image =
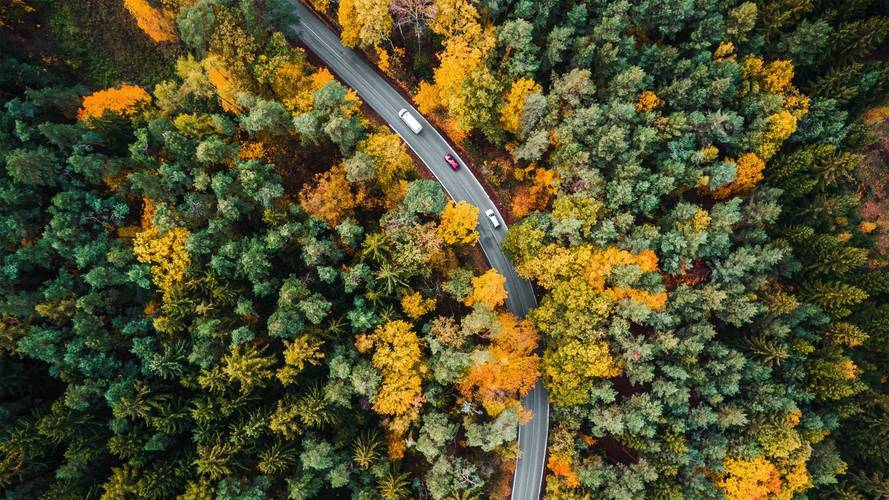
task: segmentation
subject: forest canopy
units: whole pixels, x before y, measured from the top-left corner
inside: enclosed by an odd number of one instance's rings
[[[451,142],[510,223],[502,245],[519,275],[532,283],[539,302],[524,319],[507,310],[507,278],[488,266],[480,249],[479,207],[449,197],[428,169],[362,100],[301,46],[291,27],[298,21],[287,0],[13,0],[0,7],[0,475],[2,498],[431,498],[507,498],[512,488],[519,425],[536,417],[520,404],[540,378],[549,391],[550,417],[542,496],[558,499],[711,498],[880,498],[889,496],[889,378],[889,5],[879,0],[342,0],[305,2],[398,88]]]

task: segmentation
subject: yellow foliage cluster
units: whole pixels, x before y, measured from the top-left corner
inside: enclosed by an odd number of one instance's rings
[[[392,29],[393,21],[389,9],[389,0],[340,0],[337,14],[339,22],[342,28],[341,36],[342,44],[348,47],[363,46],[375,46],[387,38]]]
[[[438,229],[438,233],[442,240],[450,245],[459,244],[473,245],[478,241],[479,235],[476,229],[478,223],[479,209],[464,200],[459,201],[461,202],[456,203],[449,201],[441,215],[441,221]]]
[[[425,81],[421,81],[415,94],[414,95],[414,99],[420,112],[424,114],[429,114],[435,112],[441,107],[441,103],[437,88],[433,85]]]
[[[650,112],[664,105],[664,101],[653,92],[649,90],[645,90],[640,95],[635,106],[637,112],[641,113],[646,112]]]
[[[715,146],[711,144],[701,148],[698,152],[702,158],[704,162],[709,162],[713,161],[718,157],[719,153],[719,149]]]
[[[297,375],[305,369],[306,365],[318,366],[324,358],[324,353],[320,351],[323,342],[311,338],[309,335],[302,335],[291,341],[284,341],[285,348],[283,352],[285,364],[283,368],[277,370],[276,375],[283,385],[289,384],[293,383]]]
[[[464,132],[470,130],[472,126],[465,114],[470,96],[464,91],[463,83],[475,70],[481,66],[496,44],[496,37],[493,27],[480,24],[479,15],[475,7],[466,0],[436,0],[436,17],[429,27],[435,32],[446,36],[444,43],[444,49],[439,56],[440,62],[433,75],[439,103],[447,110],[454,119],[456,127]]]
[[[139,261],[151,265],[152,278],[155,284],[165,293],[169,292],[175,285],[183,281],[187,270],[190,265],[190,257],[186,248],[186,243],[190,234],[187,229],[179,227],[174,228],[162,233],[153,225],[137,234],[134,243],[134,254]]]
[[[176,13],[170,10],[154,8],[147,0],[123,0],[124,6],[136,20],[138,27],[150,37],[154,42],[165,42],[174,41],[178,40],[175,22]]]
[[[583,404],[589,401],[589,385],[592,379],[599,378],[610,378],[620,375],[622,370],[619,364],[611,355],[607,344],[603,341],[596,340],[585,343],[573,338],[560,343],[557,349],[548,349],[544,354],[543,365],[551,400],[557,404],[566,406]]]
[[[380,70],[391,77],[396,77],[396,67],[404,60],[405,54],[404,48],[400,47],[395,47],[391,53],[387,49],[377,46],[375,49],[378,59],[377,64]]]
[[[754,93],[762,92],[780,95],[784,97],[779,110],[767,117],[768,127],[758,134],[756,152],[761,159],[767,160],[775,154],[784,140],[788,138],[796,129],[798,120],[802,118],[808,111],[809,99],[798,91],[791,83],[794,75],[794,69],[791,62],[786,60],[773,61],[767,64],[760,57],[748,56],[741,61],[741,68],[747,92]]]
[[[399,192],[396,186],[400,180],[404,180],[413,169],[413,163],[405,145],[398,135],[390,131],[380,131],[371,134],[358,144],[358,149],[371,157],[374,161],[375,166],[374,173],[377,181],[390,198],[390,202],[400,203],[402,198],[398,196]]]
[[[79,120],[96,117],[101,117],[106,111],[123,116],[131,116],[138,112],[140,106],[151,102],[151,97],[142,87],[124,84],[116,88],[111,88],[95,92],[83,98],[82,105],[77,116]]]
[[[329,9],[330,4],[330,0],[308,0],[308,2],[313,9],[318,12],[323,13],[327,13]]]
[[[718,60],[726,60],[730,59],[734,57],[735,49],[735,45],[731,42],[721,42],[717,48],[714,52],[714,58]]]
[[[421,378],[426,369],[423,363],[419,339],[407,322],[396,320],[380,325],[369,338],[374,348],[371,364],[382,372],[382,384],[374,402],[373,410],[390,418],[386,426],[392,436],[404,436],[412,423],[418,420],[420,407],[423,401]],[[399,449],[390,449],[390,455]]]
[[[762,456],[749,460],[740,459],[729,457],[724,461],[725,475],[717,482],[717,486],[724,490],[727,500],[754,500],[765,499],[771,494],[778,494],[781,490],[781,480],[780,475],[776,467]]]
[[[715,476],[717,486],[723,489],[727,499],[770,498],[789,500],[812,486],[812,479],[807,469],[806,465],[812,453],[812,438],[804,439],[802,434],[796,428],[800,421],[801,413],[794,411],[765,423],[758,429],[757,438],[764,453],[752,459],[741,459],[731,456],[727,457],[724,463],[724,472]],[[844,469],[844,464],[839,464],[840,469]],[[818,433],[818,440],[823,436]]]
[[[472,278],[472,292],[466,297],[465,302],[466,306],[471,306],[476,303],[481,303],[492,309],[503,304],[508,295],[505,286],[506,278],[493,269],[489,269],[488,271],[480,276]]]
[[[526,78],[518,78],[511,86],[504,99],[504,103],[500,111],[500,119],[504,130],[514,133],[518,133],[521,129],[521,119],[524,112],[525,102],[528,96],[541,91],[541,86],[533,80]]]
[[[712,192],[712,196],[717,199],[725,199],[737,193],[748,190],[756,185],[763,177],[762,171],[765,169],[765,162],[756,155],[758,154],[750,152],[743,155],[735,162],[736,168],[736,177],[734,181]],[[727,163],[732,161],[730,159],[726,159]]]
[[[606,288],[606,280],[615,266],[636,264],[645,272],[654,272],[658,270],[658,257],[651,249],[635,254],[612,246],[602,249],[588,244],[567,248],[554,244],[549,244],[536,255],[519,266],[522,273],[534,277],[541,286],[548,289],[560,288],[562,284],[576,277],[582,278],[586,286],[596,292],[612,299],[629,297],[647,304],[654,309],[661,309],[666,299],[665,293],[653,294],[647,292],[616,288]]]
[[[436,302],[435,298],[424,298],[420,292],[417,292],[403,296],[401,300],[401,305],[403,310],[408,317],[415,320],[433,310],[436,306]]]

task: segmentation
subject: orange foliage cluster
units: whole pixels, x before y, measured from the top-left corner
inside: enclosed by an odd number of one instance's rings
[[[266,152],[264,144],[261,142],[252,141],[241,143],[239,150],[239,158],[245,160],[266,158]]]
[[[138,86],[124,84],[119,87],[101,90],[83,98],[82,105],[77,116],[79,120],[96,117],[101,117],[106,111],[123,116],[132,116],[137,112],[140,106],[151,101],[150,95],[142,88]]]
[[[554,170],[541,168],[535,168],[534,183],[529,187],[522,187],[517,190],[513,197],[513,206],[512,204],[513,215],[517,217],[522,217],[535,210],[541,210],[545,209],[550,199],[556,192],[554,185],[555,174]]]
[[[338,165],[325,172],[316,175],[313,183],[307,184],[301,190],[299,196],[300,204],[309,215],[326,222],[332,227],[338,225],[341,220],[349,215],[354,208],[359,205],[364,197],[363,192],[353,194],[351,185],[346,177],[343,165]]]
[[[158,9],[150,5],[147,0],[123,0],[124,6],[136,20],[138,27],[150,37],[154,42],[165,42],[174,41],[178,40],[175,22],[175,13],[171,11]]]
[[[508,295],[505,289],[505,277],[501,275],[494,269],[491,269],[482,275],[477,277],[471,279],[473,290],[466,298],[465,303],[468,307],[476,303],[481,303],[492,309],[503,304]]]
[[[735,180],[729,184],[722,187],[712,192],[713,197],[717,199],[725,199],[737,193],[750,189],[763,179],[762,171],[765,169],[765,162],[754,153],[745,153],[735,162],[737,170]],[[728,158],[726,161],[731,162]]]
[[[498,314],[500,330],[493,335],[493,342],[483,354],[477,357],[467,374],[459,381],[458,388],[464,397],[481,403],[489,415],[496,416],[506,409],[519,406],[519,396],[527,395],[539,376],[539,357],[533,354],[533,350],[537,348],[538,334],[528,321],[518,321],[516,317],[508,313]]]
[[[646,90],[641,93],[636,104],[636,111],[640,113],[652,111],[660,107],[664,104],[664,101],[652,91]]]
[[[563,455],[558,453],[552,453],[547,462],[547,466],[554,475],[564,479],[567,485],[572,488],[577,488],[580,484],[576,474],[573,469],[571,460]]]

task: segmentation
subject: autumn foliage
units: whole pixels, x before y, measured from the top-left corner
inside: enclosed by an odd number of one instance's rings
[[[392,434],[398,436],[404,435],[410,426],[419,416],[419,408],[423,401],[421,386],[421,375],[425,368],[423,364],[419,341],[410,324],[399,319],[379,326],[369,338],[374,348],[372,359],[373,366],[382,372],[382,385],[372,408],[379,414],[390,417],[387,427]]]
[[[313,184],[307,184],[300,192],[300,204],[310,215],[326,222],[334,227],[356,207],[360,200],[353,194],[351,185],[346,177],[342,166],[338,165],[325,172],[316,175]]]
[[[476,228],[478,223],[479,209],[465,201],[461,200],[460,202],[455,203],[451,201],[447,204],[441,216],[441,221],[438,229],[438,233],[442,240],[449,244],[457,244],[470,245],[475,244],[478,240],[479,234]]]
[[[466,306],[471,306],[476,303],[480,303],[492,309],[503,304],[507,297],[507,292],[505,289],[506,278],[492,268],[480,276],[472,278],[472,292],[466,297],[465,302]]]
[[[123,116],[133,116],[141,106],[151,102],[151,97],[142,87],[124,84],[119,87],[98,91],[84,97],[81,107],[78,112],[78,119],[83,120],[96,117],[101,117],[106,111],[115,114]]]
[[[533,80],[526,78],[520,78],[513,83],[505,97],[505,101],[503,106],[500,111],[501,121],[504,130],[514,133],[520,132],[521,126],[521,119],[524,111],[525,101],[530,94],[541,91],[541,86]]]
[[[140,262],[151,264],[152,279],[161,290],[167,294],[176,284],[181,283],[190,264],[190,257],[186,248],[186,243],[190,233],[184,228],[176,227],[162,232],[153,225],[135,235],[134,254]]]
[[[503,313],[498,315],[499,328],[492,332],[493,343],[485,350],[475,354],[473,364],[468,372],[460,381],[458,386],[460,391],[464,396],[481,404],[489,415],[496,416],[509,407],[516,407],[519,403],[519,397],[526,396],[538,378],[539,357],[532,353],[537,346],[538,336],[532,325],[527,320],[519,321],[513,314]]]
[[[154,7],[146,0],[122,0],[126,8],[135,19],[139,28],[149,36],[154,42],[167,42],[178,40],[175,22],[175,12]]]

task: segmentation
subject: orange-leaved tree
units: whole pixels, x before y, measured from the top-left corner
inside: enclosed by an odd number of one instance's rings
[[[480,303],[492,309],[503,304],[507,297],[507,292],[505,289],[505,277],[501,275],[494,269],[490,269],[485,273],[477,277],[473,277],[471,281],[472,285],[472,292],[466,297],[465,302],[466,306],[471,306],[476,303]]]
[[[555,194],[556,190],[555,171],[551,169],[535,168],[533,184],[529,187],[522,187],[517,190],[513,198],[513,215],[517,217],[521,217],[535,210],[541,210],[545,209],[551,197]]]
[[[538,334],[529,321],[520,321],[510,313],[498,314],[498,324],[492,333],[492,343],[487,349],[473,353],[473,362],[468,372],[458,383],[458,388],[463,396],[471,400],[479,402],[490,416],[497,416],[509,407],[519,408],[519,398],[527,394],[533,386],[539,376],[539,357],[532,352],[537,348]]]
[[[83,98],[82,105],[78,112],[77,118],[81,120],[96,117],[101,117],[106,111],[115,114],[123,116],[131,116],[135,114],[145,105],[151,102],[151,96],[141,87],[127,84],[123,84],[118,87],[97,91]]]
[[[154,42],[164,42],[175,41],[178,39],[175,21],[176,16],[174,12],[166,9],[157,8],[153,6],[146,0],[123,0],[124,6],[136,20],[138,27],[150,37]]]
[[[332,227],[336,226],[341,220],[350,215],[353,209],[360,203],[362,196],[353,194],[351,185],[346,177],[343,165],[336,165],[327,171],[316,175],[313,183],[307,184],[301,190],[299,196],[300,204],[309,215],[326,222]]]

